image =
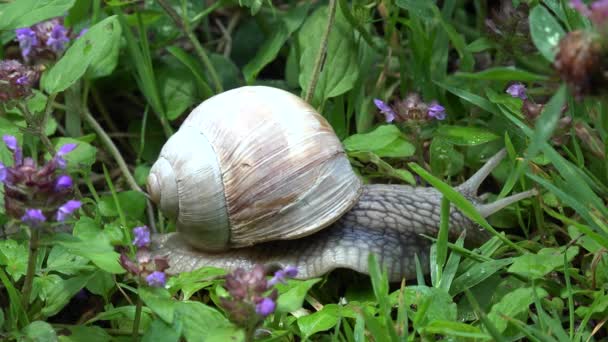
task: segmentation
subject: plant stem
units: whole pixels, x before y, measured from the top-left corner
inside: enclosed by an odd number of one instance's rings
[[[321,40],[321,42],[314,66],[313,68],[312,77],[305,95],[305,102],[311,103],[317,83],[319,78],[322,65],[325,59],[325,56],[327,51],[328,39],[334,22],[336,10],[336,0],[330,0],[328,12],[328,19],[326,28]]]
[[[27,269],[22,290],[22,305],[24,309],[27,313],[27,308],[29,304],[30,294],[31,296],[32,285],[36,269],[38,250],[38,242],[40,231],[38,228],[31,228],[30,230],[31,234],[29,244],[29,248]]]
[[[192,31],[190,27],[188,19],[184,17],[180,17],[170,5],[164,0],[156,0],[159,4],[168,15],[184,33],[193,45],[195,50],[199,57],[203,62],[209,73],[216,89],[216,93],[221,93],[223,89],[220,79],[216,71],[202,46]]]
[[[132,333],[133,341],[137,341],[139,337],[139,328],[142,310],[142,302],[141,298],[138,297],[136,304],[136,308],[133,326],[133,331]]]
[[[117,163],[130,188],[135,191],[141,192],[146,194],[139,186],[130,171],[127,164],[116,146],[108,135],[87,109],[86,108],[83,112],[84,119],[94,130]],[[153,232],[157,232],[153,213],[152,204],[146,195],[148,210],[147,209],[149,225]]]

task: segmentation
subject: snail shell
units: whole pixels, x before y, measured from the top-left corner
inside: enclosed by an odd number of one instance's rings
[[[247,86],[222,93],[206,100],[193,110],[176,133],[166,142],[150,172],[147,183],[148,192],[164,214],[176,220],[176,229],[193,247],[207,251],[217,251],[253,245],[264,241],[296,239],[314,233],[336,221],[355,204],[362,190],[361,182],[352,169],[341,144],[328,122],[309,105],[295,95],[279,89],[262,86]]]

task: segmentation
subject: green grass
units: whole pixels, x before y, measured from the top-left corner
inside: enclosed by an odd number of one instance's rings
[[[496,1],[460,1],[369,0],[292,1],[220,0],[205,8],[205,1],[166,0],[162,1],[17,0],[0,2],[0,57],[22,59],[13,30],[65,14],[65,25],[73,30],[72,42],[59,59],[33,60],[45,66],[32,98],[0,105],[0,134],[17,135],[27,155],[43,157],[67,142],[78,142],[79,148],[67,156],[69,173],[80,186],[76,195],[85,205],[63,231],[45,232],[40,238],[37,260],[28,260],[29,229],[0,206],[0,224],[5,232],[0,243],[0,339],[42,341],[178,340],[347,341],[428,341],[441,339],[459,341],[600,341],[608,339],[608,115],[606,57],[602,57],[585,76],[595,78],[592,91],[580,92],[555,68],[559,41],[574,31],[597,32],[602,29],[562,0],[503,1],[520,5],[517,12],[501,13]],[[232,323],[220,300],[227,295],[223,270],[208,267],[169,278],[166,288],[149,288],[125,273],[118,260],[121,250],[134,254],[132,228],[146,224],[162,232],[174,231],[176,224],[161,214],[142,193],[147,175],[162,146],[195,106],[217,93],[245,85],[266,85],[284,89],[304,98],[328,120],[343,143],[351,164],[364,182],[433,186],[443,194],[440,227],[426,258],[416,258],[417,277],[393,284],[373,254],[369,259],[369,276],[342,270],[310,280],[290,280],[278,286],[277,310],[251,331]],[[485,219],[456,187],[503,147],[508,155],[481,188],[492,202],[514,192],[536,189],[540,192]],[[448,218],[451,204],[493,236],[481,246],[469,246],[465,235],[450,240]],[[399,109],[396,103],[414,91],[426,105],[436,101],[446,108],[446,120],[435,120]],[[388,102],[402,117],[388,124],[372,100]],[[527,86],[527,103],[506,93],[506,88],[517,81]],[[31,298],[21,298],[29,263],[34,271]],[[9,150],[0,143],[0,161],[6,165],[13,163]],[[523,110],[530,103],[545,105],[538,114]],[[608,40],[597,38],[600,51],[608,51]],[[90,29],[82,39],[73,39],[85,27]]]

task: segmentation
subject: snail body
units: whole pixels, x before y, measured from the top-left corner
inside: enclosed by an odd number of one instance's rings
[[[231,269],[262,263],[280,266],[292,265],[298,268],[298,278],[317,277],[336,268],[349,268],[367,274],[367,255],[372,252],[378,255],[380,262],[388,267],[391,281],[415,276],[414,254],[425,260],[429,242],[419,234],[435,235],[439,226],[441,193],[432,188],[397,185],[363,185],[352,169],[339,140],[326,120],[305,102],[288,92],[270,87],[251,86],[234,89],[212,97],[195,108],[175,134],[167,141],[150,173],[147,186],[149,194],[166,216],[175,219],[177,232],[155,237],[156,253],[169,256],[170,272],[176,273],[193,270],[203,266],[215,266]],[[487,216],[514,202],[532,195],[531,191],[514,195],[489,204],[482,204],[476,194],[479,186],[506,154],[502,151],[493,157],[473,176],[457,189],[474,203],[482,215]],[[467,240],[483,241],[489,236],[453,207],[450,216],[451,234],[457,234],[463,230],[474,230]]]

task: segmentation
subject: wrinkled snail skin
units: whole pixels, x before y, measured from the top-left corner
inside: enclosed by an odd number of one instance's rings
[[[257,263],[280,266],[292,265],[298,267],[298,278],[305,279],[320,276],[337,268],[345,268],[368,274],[368,254],[374,253],[381,264],[387,268],[391,282],[415,277],[415,254],[419,259],[424,270],[428,269],[428,252],[431,241],[421,235],[436,236],[440,221],[441,193],[433,188],[398,185],[364,185],[361,197],[354,207],[332,225],[312,235],[298,239],[269,242],[250,247],[234,249],[219,253],[208,253],[193,249],[178,233],[156,236],[154,241],[157,254],[168,256],[170,266],[169,273],[179,273],[191,271],[204,266],[212,266],[233,270],[239,267],[249,268]],[[504,156],[503,150],[487,162],[475,175],[457,189],[474,204],[482,215],[487,216],[516,201],[534,195],[535,191],[520,193],[489,204],[483,204],[475,194],[479,185]],[[452,206],[450,213],[450,235],[452,239],[467,229],[467,242],[477,246],[490,236]]]

